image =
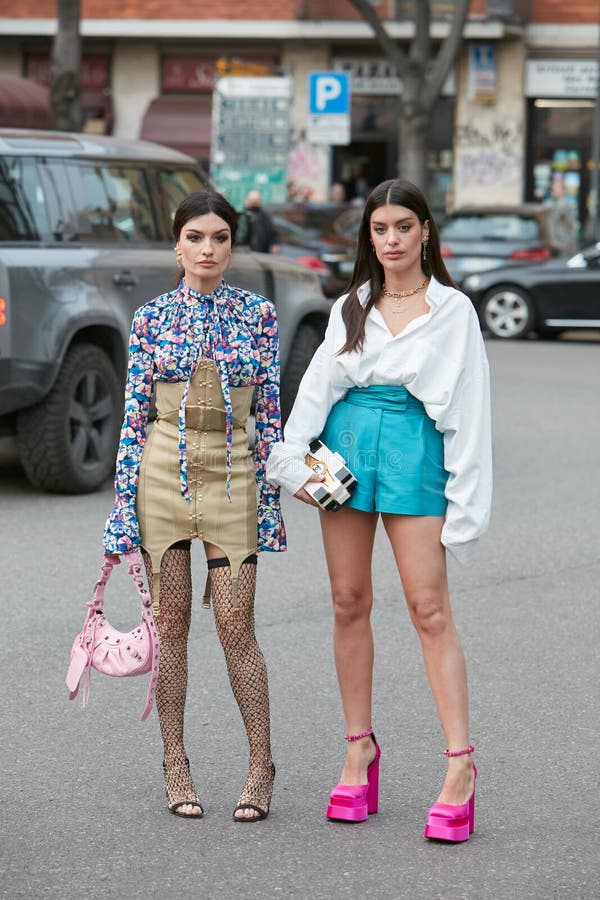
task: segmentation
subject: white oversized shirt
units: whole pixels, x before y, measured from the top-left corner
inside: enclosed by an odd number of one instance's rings
[[[478,540],[489,524],[492,488],[492,470],[489,368],[477,315],[469,298],[455,288],[443,285],[432,277],[425,295],[430,311],[410,322],[402,332],[393,337],[379,311],[374,306],[367,315],[363,350],[336,355],[346,341],[346,329],[342,317],[342,306],[347,294],[340,297],[333,306],[324,340],[317,350],[301,382],[296,400],[284,431],[284,441],[273,445],[267,464],[267,480],[295,494],[313,472],[303,463],[310,442],[321,435],[330,410],[352,386],[404,385],[412,395],[423,403],[427,413],[443,436],[445,469],[449,472],[446,487],[447,509],[441,542],[456,559],[464,563],[473,557]],[[368,281],[358,289],[359,300],[364,307],[371,293]]]

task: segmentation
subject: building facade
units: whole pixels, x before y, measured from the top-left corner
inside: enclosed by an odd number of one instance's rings
[[[399,132],[395,101],[401,87],[367,25],[346,0],[222,0],[218,8],[202,3],[193,8],[180,0],[82,0],[82,101],[88,130],[130,138],[144,137],[166,143],[197,157],[208,169],[211,143],[213,86],[220,75],[288,75],[293,83],[287,176],[317,199],[324,199],[333,180],[343,182],[350,198],[381,179],[396,175]],[[597,0],[472,0],[461,55],[445,86],[432,119],[427,160],[429,193],[437,211],[469,203],[567,202],[574,204],[583,223],[588,211],[598,52]],[[24,0],[18,5],[0,0],[0,74],[25,76],[47,86],[51,43],[56,26],[54,0]],[[331,147],[311,142],[308,127],[308,73],[327,71],[349,71],[352,84],[350,143]],[[372,0],[391,35],[407,49],[411,39],[410,0]],[[447,32],[453,3],[433,1],[432,38],[434,48]]]

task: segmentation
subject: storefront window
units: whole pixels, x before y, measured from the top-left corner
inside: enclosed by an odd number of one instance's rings
[[[590,175],[594,101],[588,100],[566,100],[539,99],[530,101],[528,130],[529,138],[527,176],[527,200],[560,206],[570,209],[580,228],[585,228],[589,212]]]

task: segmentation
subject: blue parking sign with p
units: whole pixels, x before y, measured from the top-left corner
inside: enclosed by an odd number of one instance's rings
[[[309,74],[309,111],[310,115],[329,114],[346,114],[350,112],[350,77],[349,73],[334,71],[328,72],[314,72]]]

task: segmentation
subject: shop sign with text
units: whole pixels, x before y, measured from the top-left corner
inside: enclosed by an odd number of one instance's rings
[[[389,60],[383,58],[337,57],[333,59],[332,68],[337,71],[347,72],[351,77],[352,92],[356,95],[398,95],[402,93],[402,82],[397,76],[395,68]],[[452,95],[456,93],[455,74],[451,71],[442,88],[442,95]]]
[[[526,96],[532,98],[581,98],[592,99],[596,97],[598,72],[596,60],[590,59],[532,59],[527,61],[526,74]]]

